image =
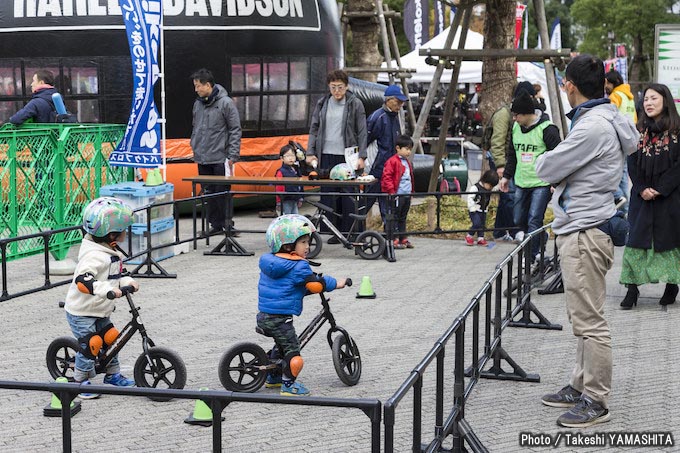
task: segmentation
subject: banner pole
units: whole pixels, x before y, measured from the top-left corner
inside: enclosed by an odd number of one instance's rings
[[[164,56],[165,52],[164,45],[164,13],[163,0],[160,0],[160,7],[161,14],[160,21],[160,41],[159,45],[160,61],[161,95],[161,150],[163,173],[163,181],[167,181],[166,141],[166,110],[165,73],[165,60]]]

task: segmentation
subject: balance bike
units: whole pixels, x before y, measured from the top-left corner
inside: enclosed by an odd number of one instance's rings
[[[137,331],[141,334],[143,352],[136,361],[134,367],[134,379],[137,386],[142,387],[181,389],[186,385],[186,370],[184,362],[178,354],[171,350],[163,347],[157,347],[149,337],[139,314],[140,309],[136,307],[130,294],[135,291],[132,286],[125,286],[120,288],[128,302],[132,318],[125,326],[110,346],[104,345],[95,360],[95,370],[97,374],[104,373],[108,364],[121,350]],[[46,358],[47,367],[52,378],[66,377],[70,382],[74,382],[75,357],[79,347],[77,340],[72,337],[64,336],[53,340],[47,349]],[[155,401],[167,401],[172,398],[154,396],[149,398]],[[114,299],[115,295],[111,290],[107,295],[107,299]],[[59,306],[63,307],[64,303],[60,301]]]
[[[319,255],[323,246],[323,241],[321,236],[318,232],[322,224],[326,226],[333,236],[337,238],[344,248],[353,249],[362,259],[373,260],[379,258],[384,254],[386,246],[385,239],[382,234],[371,230],[367,230],[359,233],[355,233],[365,222],[367,216],[364,214],[358,214],[350,213],[349,215],[353,220],[350,231],[345,235],[332,223],[328,216],[341,217],[332,208],[321,203],[308,200],[304,200],[317,209],[315,213],[307,216],[312,222],[316,228],[317,232],[312,233],[310,240],[310,248],[307,258],[312,259]]]
[[[254,392],[261,388],[269,371],[282,368],[282,359],[271,361],[270,354],[257,344],[250,342],[242,342],[233,346],[223,354],[219,363],[219,378],[223,386],[228,390],[238,392]],[[361,360],[358,346],[344,328],[337,325],[329,305],[330,298],[326,297],[325,293],[320,293],[322,309],[302,332],[298,335],[301,351],[327,320],[330,325],[327,335],[327,340],[332,352],[332,357],[335,370],[341,381],[348,386],[356,385],[359,381],[361,374]],[[352,279],[347,279],[346,287],[352,286]],[[266,336],[258,326],[256,332]],[[338,335],[332,337],[337,331]]]

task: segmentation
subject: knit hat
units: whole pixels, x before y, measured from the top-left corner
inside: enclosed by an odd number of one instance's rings
[[[536,95],[536,91],[531,83],[527,81],[519,82],[515,89],[513,94],[513,98],[517,98],[522,91],[526,91],[529,95],[534,96]]]
[[[513,100],[511,108],[511,112],[518,114],[533,114],[535,110],[535,104],[533,99],[529,93],[523,91]]]

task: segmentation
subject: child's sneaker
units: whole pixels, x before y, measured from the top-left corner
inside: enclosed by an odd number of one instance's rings
[[[472,236],[468,234],[465,238],[465,241],[468,246],[473,246],[475,243],[473,236]]]
[[[482,246],[487,246],[488,244],[488,242],[484,239],[486,238],[480,237],[477,241],[477,245]]]
[[[401,243],[405,248],[409,249],[413,249],[414,247],[414,245],[407,239],[403,239],[401,242]]]
[[[127,378],[120,373],[116,373],[111,375],[107,374],[104,379],[102,383],[122,387],[130,387],[135,386],[135,381]]]
[[[393,242],[393,248],[396,249],[403,249],[406,247],[398,240],[400,239],[395,239]]]
[[[301,383],[296,381],[288,385],[282,382],[281,386],[280,395],[285,396],[310,396],[310,391]]]
[[[275,375],[271,373],[268,373],[266,378],[265,385],[266,388],[280,388],[282,385],[282,376],[279,374]]]
[[[81,399],[94,399],[98,398],[102,395],[100,394],[86,392],[82,392],[77,396]],[[88,380],[86,380],[81,382],[78,384],[85,385],[91,385],[91,382]]]

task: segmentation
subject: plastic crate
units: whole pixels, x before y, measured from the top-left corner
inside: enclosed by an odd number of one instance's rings
[[[144,186],[144,182],[125,182],[104,186],[100,188],[100,196],[109,196],[119,198],[131,206],[133,210],[142,207],[155,203],[161,203],[173,201],[174,184],[166,183],[156,186]],[[173,216],[173,205],[170,204],[149,209],[151,220],[162,219]],[[141,223],[146,224],[147,220],[146,216],[147,210],[143,210],[135,213],[134,218],[134,223]]]
[[[467,165],[470,170],[482,170],[482,150],[480,149],[475,150],[471,149],[466,149],[465,153],[466,155]]]
[[[155,261],[160,261],[174,256],[174,245],[175,240],[174,233],[175,222],[173,217],[170,217],[162,219],[152,220],[151,227],[151,241],[150,246],[153,248],[167,244],[168,246],[152,251],[151,256]],[[147,224],[132,224],[132,248],[129,252],[129,255],[134,255],[142,251],[148,250],[147,241]],[[146,255],[141,255],[127,262],[131,264],[142,264],[146,258]],[[129,243],[127,239],[123,248],[127,249]]]

